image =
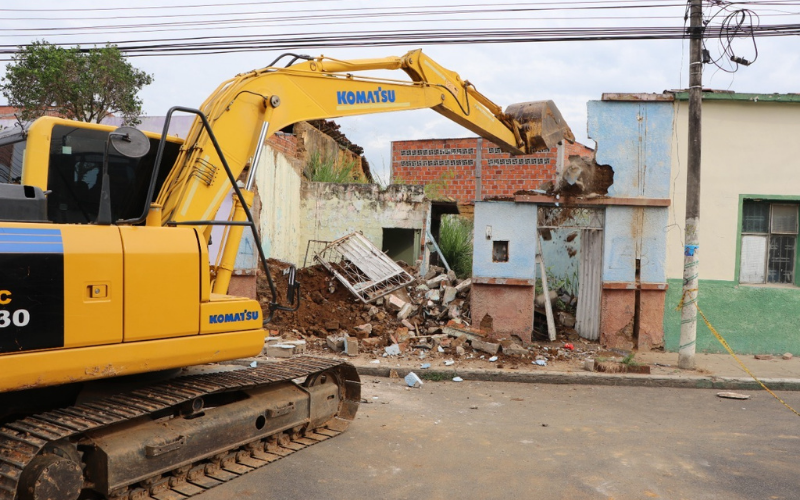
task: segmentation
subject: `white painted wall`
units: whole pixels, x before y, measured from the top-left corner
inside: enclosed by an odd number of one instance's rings
[[[798,146],[800,135],[800,103],[784,103],[741,101],[716,101],[704,100],[702,112],[701,222],[700,229],[700,278],[706,280],[736,280],[735,271],[738,224],[739,196],[743,194],[764,195],[800,195],[800,158]],[[686,188],[686,167],[688,135],[687,125],[688,101],[676,101],[676,130],[674,134],[671,188],[672,205],[669,209],[669,222],[667,242],[667,275],[669,279],[683,278],[683,249]]]
[[[303,253],[300,248],[300,210],[301,176],[286,156],[265,145],[261,156],[256,174],[256,183],[261,202],[260,229],[263,249],[267,258],[273,258],[300,265],[302,264]]]

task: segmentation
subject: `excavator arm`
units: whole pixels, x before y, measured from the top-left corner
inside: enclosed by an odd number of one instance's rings
[[[419,49],[400,57],[346,61],[320,57],[285,68],[269,67],[240,75],[221,84],[200,108],[207,117],[233,173],[237,177],[256,155],[265,138],[288,125],[301,121],[397,111],[430,108],[514,154],[526,154],[554,146],[563,139],[571,141],[575,138],[551,100],[513,105],[507,112],[477,91],[474,86],[426,56]],[[157,202],[162,206],[162,223],[213,218],[230,186],[225,176],[221,174],[220,159],[212,147],[200,120],[196,120],[175,167],[164,184]],[[411,78],[411,82],[355,75],[365,70],[404,70]]]

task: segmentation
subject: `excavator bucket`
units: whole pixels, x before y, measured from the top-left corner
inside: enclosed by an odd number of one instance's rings
[[[513,104],[507,107],[505,113],[507,117],[517,122],[527,151],[531,152],[553,148],[560,142],[564,140],[574,143],[575,137],[553,101],[548,99],[547,101],[536,101]]]

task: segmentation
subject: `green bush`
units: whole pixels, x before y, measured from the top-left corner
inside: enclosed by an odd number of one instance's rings
[[[441,222],[439,239],[438,244],[445,258],[450,266],[460,278],[466,278],[471,276],[473,252],[473,243],[472,224],[468,220],[455,216],[443,216]]]
[[[305,175],[310,181],[317,182],[342,183],[356,183],[363,184],[365,181],[356,168],[356,163],[354,160],[348,161],[338,164],[335,158],[330,158],[322,156],[317,152],[311,154],[305,168]]]

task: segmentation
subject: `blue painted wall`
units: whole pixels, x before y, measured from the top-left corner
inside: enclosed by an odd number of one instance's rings
[[[473,261],[473,277],[535,279],[535,263],[537,208],[535,204],[519,204],[512,202],[475,202]],[[508,241],[509,261],[501,263],[493,262],[492,257],[493,241]],[[487,226],[491,226],[491,238],[487,239],[486,234]]]
[[[615,197],[668,198],[670,191],[670,176],[674,112],[672,102],[589,101],[588,106],[588,135],[597,142],[596,160],[598,164],[609,165],[614,169],[614,179],[607,195]],[[606,208],[603,281],[634,282],[636,258],[641,259],[641,282],[666,283],[666,228],[668,224],[668,207],[623,207]]]
[[[644,102],[588,101],[588,136],[597,142],[596,161],[602,165],[611,165],[614,170],[614,181],[608,192],[608,196],[621,197],[634,197],[665,198],[669,197],[669,187],[672,149],[673,119],[673,102]]]

